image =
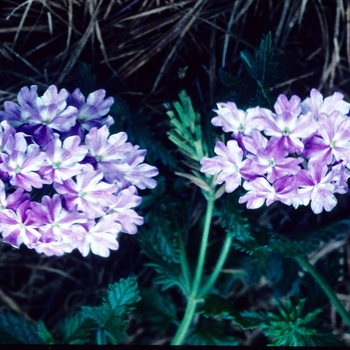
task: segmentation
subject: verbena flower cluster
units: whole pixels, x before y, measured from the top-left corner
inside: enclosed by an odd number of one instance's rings
[[[72,94],[64,89],[59,90],[52,84],[40,98],[37,93],[37,86],[25,87],[17,94],[18,104],[8,101],[4,102],[4,111],[0,111],[0,227],[4,241],[17,248],[23,243],[27,246],[47,255],[61,255],[77,248],[84,257],[90,252],[105,257],[109,256],[111,250],[118,249],[117,237],[119,232],[133,234],[137,232],[137,225],[143,224],[143,218],[132,209],[142,201],[136,189],[154,188],[157,182],[152,178],[159,173],[157,168],[144,163],[146,151],[129,143],[125,131],[110,135],[108,127],[114,123],[113,118],[107,114],[114,101],[112,97],[105,98],[105,91],[101,89],[89,94],[86,99],[78,88]]]
[[[338,204],[334,193],[345,194],[348,190],[347,180],[350,176],[350,121],[349,117],[350,103],[343,101],[343,95],[337,92],[324,99],[319,91],[312,89],[309,97],[302,102],[298,96],[294,95],[288,100],[285,95],[280,95],[274,105],[274,111],[260,107],[250,108],[245,111],[238,109],[234,102],[218,103],[217,116],[212,119],[213,125],[222,127],[224,132],[232,133],[231,138],[227,143],[217,142],[214,150],[217,155],[212,158],[203,158],[201,171],[214,175],[218,174],[217,183],[226,185],[226,192],[233,192],[243,181],[243,186],[247,193],[239,198],[239,203],[247,203],[247,208],[252,209],[261,207],[265,202],[269,205],[276,201],[296,207],[310,204],[314,213],[331,210]]]

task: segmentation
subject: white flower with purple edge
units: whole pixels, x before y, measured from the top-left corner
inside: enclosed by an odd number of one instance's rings
[[[38,188],[42,188],[42,186],[48,182],[41,178],[38,172],[45,161],[46,156],[44,152],[41,152],[39,146],[32,144],[28,145],[24,137],[23,133],[16,133],[14,137],[9,136],[9,141],[4,149],[7,151],[12,148],[11,154],[1,153],[0,154],[2,161],[0,165],[0,169],[5,172],[10,176],[10,182],[13,186],[17,186],[23,188],[27,191],[31,191],[33,187]]]
[[[233,140],[227,141],[227,147],[223,142],[219,142],[215,145],[214,152],[218,155],[212,158],[204,157],[200,162],[203,166],[201,169],[202,172],[206,172],[210,174],[214,175],[218,174],[217,183],[219,184],[226,183],[226,192],[230,193],[234,191],[237,187],[241,185],[241,181],[242,177],[240,171],[244,166],[247,160],[242,160],[243,156],[243,151],[238,145],[237,141]]]
[[[77,247],[78,249],[85,258],[91,250],[94,254],[104,257],[108,257],[110,254],[110,250],[116,250],[119,248],[119,244],[116,239],[119,232],[121,228],[119,224],[115,223],[113,215],[105,215],[96,223],[93,219],[81,225],[86,229],[86,234]]]
[[[54,132],[53,140],[45,147],[46,159],[46,163],[40,168],[39,173],[42,177],[50,183],[57,182],[55,183],[60,183],[82,172],[85,166],[79,162],[84,159],[88,152],[88,148],[84,145],[80,145],[81,141],[78,136],[71,136],[67,138],[62,142],[58,134]]]
[[[38,241],[41,236],[38,230],[40,223],[35,216],[32,215],[31,210],[31,201],[26,201],[22,203],[15,210],[9,209],[5,209],[0,212],[0,230],[2,231],[3,241],[4,242],[8,243],[17,248],[23,243],[32,249],[33,244]]]
[[[83,172],[75,176],[75,181],[71,178],[65,180],[62,184],[56,183],[53,184],[55,190],[64,197],[66,205],[69,210],[77,205],[78,209],[85,213],[88,219],[94,219],[103,216],[105,213],[107,208],[115,202],[116,198],[114,194],[119,189],[113,184],[109,184],[103,181],[103,175],[102,171],[94,170],[91,164],[85,164]]]

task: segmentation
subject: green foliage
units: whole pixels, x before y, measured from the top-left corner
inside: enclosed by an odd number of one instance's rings
[[[168,109],[167,114],[170,118],[171,130],[167,133],[169,138],[178,148],[181,153],[187,158],[186,163],[191,169],[191,174],[180,172],[176,172],[177,175],[184,177],[190,180],[204,191],[209,192],[211,189],[211,182],[213,177],[207,174],[204,174],[199,171],[200,167],[200,162],[204,156],[208,156],[208,147],[203,135],[200,114],[194,111],[191,99],[184,90],[179,93],[179,101],[172,102],[172,105],[168,104],[163,105]]]
[[[171,324],[178,324],[177,316],[176,315],[177,309],[176,305],[169,294],[161,293],[155,289],[144,289],[140,291],[141,301],[138,307],[138,314],[141,318],[150,322],[150,326],[152,331],[156,331],[158,334],[164,334]]]
[[[88,307],[86,306],[82,308],[82,313],[85,318],[89,318],[95,321],[99,327],[97,331],[98,337],[98,344],[105,344],[109,342],[113,344],[120,344],[126,336],[125,331],[129,313],[135,308],[135,304],[140,300],[139,294],[137,286],[137,281],[136,277],[129,277],[126,279],[122,279],[117,283],[110,285],[107,291],[107,296],[103,298],[102,305],[94,307]]]
[[[82,310],[72,317],[65,319],[60,325],[59,330],[55,336],[47,329],[44,323],[40,321],[37,326],[37,332],[43,341],[48,344],[84,344],[88,343],[99,344],[120,344],[127,336],[125,332],[129,313],[135,308],[135,304],[140,300],[136,277],[129,277],[126,279],[121,279],[118,283],[110,284],[107,292],[107,296],[103,298],[102,304],[94,307],[86,306],[82,307]]]
[[[172,128],[168,133],[169,139],[178,146],[180,151],[188,157],[198,162],[209,153],[206,144],[203,139],[201,123],[200,118],[200,114],[195,112],[192,103],[191,99],[184,90],[179,93],[179,101],[173,102],[172,107],[169,103],[164,105],[168,109],[167,114],[170,118],[170,124]]]
[[[95,328],[96,330],[96,322],[90,318],[87,318],[81,311],[77,313],[72,317],[68,318],[67,317],[64,321],[60,326],[59,332],[60,336],[59,344],[86,344],[92,341],[92,335]]]
[[[227,330],[223,322],[220,322],[212,320],[205,320],[201,324],[195,328],[188,338],[186,342],[188,345],[205,346],[211,345],[218,346],[236,346],[240,343],[232,336],[227,333]]]
[[[340,345],[336,337],[331,334],[323,332],[315,328],[316,316],[323,310],[317,309],[306,314],[302,313],[306,299],[301,299],[294,307],[290,301],[286,299],[283,305],[282,302],[278,302],[276,312],[269,312],[265,315],[259,314],[260,313],[248,312],[242,313],[242,316],[245,317],[252,322],[256,322],[258,328],[262,328],[264,333],[270,340],[270,345],[277,346],[323,346]]]
[[[216,295],[209,295],[205,297],[205,302],[203,312],[204,316],[209,317],[219,317],[231,320],[238,325],[244,329],[250,329],[255,327],[255,324],[241,316],[241,315],[233,306],[228,300],[220,296]]]
[[[223,205],[221,216],[221,226],[225,229],[226,233],[232,236],[237,240],[245,242],[249,241],[253,241],[255,239],[251,235],[251,229],[247,218],[242,215],[242,211],[239,210],[237,204],[232,200],[230,196],[226,196]]]
[[[37,333],[46,344],[55,344],[56,342],[55,338],[54,337],[50,331],[46,328],[46,326],[43,321],[40,320],[37,325]]]
[[[32,323],[26,320],[23,315],[19,315],[12,312],[7,311],[0,314],[0,344],[42,344],[44,343],[40,336],[38,335],[36,326]]]
[[[264,97],[267,101],[269,105],[272,105],[272,99],[269,92],[273,78],[276,74],[277,63],[274,59],[274,54],[272,50],[272,43],[271,32],[269,32],[267,36],[261,42],[259,49],[256,49],[253,57],[246,51],[242,51],[240,54],[249,74],[258,84]]]
[[[185,234],[188,224],[188,208],[186,204],[172,196],[168,195],[164,186],[164,192],[152,194],[154,199],[149,198],[150,209],[149,213],[145,216],[145,225],[140,228],[137,235],[138,241],[143,252],[151,261],[145,264],[151,267],[158,273],[153,282],[162,286],[162,291],[177,285],[185,292],[186,288],[181,271],[179,241],[184,239]]]

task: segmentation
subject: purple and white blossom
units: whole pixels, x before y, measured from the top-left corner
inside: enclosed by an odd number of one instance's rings
[[[108,127],[115,122],[108,112],[114,101],[112,97],[106,97],[106,93],[103,89],[90,93],[86,100],[78,88],[71,94],[65,89],[58,90],[53,84],[39,98],[36,85],[29,88],[24,86],[18,94],[18,104],[8,101],[4,103],[4,111],[0,111],[0,231],[4,241],[18,248],[22,243],[39,253],[59,256],[77,249],[85,256],[90,252],[105,257],[109,256],[111,250],[116,250],[119,246],[117,239],[119,232],[135,234],[139,225],[143,225],[143,218],[133,209],[142,202],[136,188],[154,188],[157,182],[152,178],[159,173],[157,168],[144,163],[146,151],[128,142],[126,133],[120,132],[111,136]]]
[[[265,108],[256,107],[248,111],[254,111],[253,118],[249,119],[250,124],[249,132],[244,126],[244,117],[250,113],[238,109],[232,102],[218,104],[217,117],[213,118],[212,123],[217,126],[221,126],[225,132],[233,132],[232,136],[235,140],[228,141],[226,145],[219,140],[214,150],[217,156],[210,158],[202,158],[202,171],[217,176],[217,183],[220,184],[226,181],[226,192],[233,192],[243,182],[243,188],[248,192],[239,199],[239,203],[246,203],[249,209],[259,208],[265,203],[269,205],[276,201],[296,207],[311,204],[311,208],[316,215],[324,210],[331,211],[337,203],[334,193],[345,194],[348,190],[347,182],[350,177],[350,120],[348,115],[350,104],[343,100],[343,94],[337,93],[325,98],[316,89],[312,89],[310,95],[305,101],[301,102],[299,97],[294,95],[289,99],[284,95],[279,96],[274,106],[274,112]]]
[[[217,180],[218,184],[226,183],[226,192],[230,193],[234,191],[237,187],[241,185],[242,178],[241,171],[247,161],[248,160],[242,160],[243,156],[243,151],[239,147],[237,141],[231,140],[227,142],[227,146],[222,142],[218,142],[215,147],[214,152],[218,155],[212,158],[206,158],[206,157],[201,160],[202,166],[201,171],[206,172],[213,175],[218,174]]]
[[[83,211],[88,219],[94,219],[103,216],[106,212],[105,208],[111,206],[116,200],[116,196],[113,194],[117,191],[117,187],[113,184],[106,183],[103,179],[103,175],[102,171],[94,170],[91,164],[85,164],[84,170],[79,174],[75,176],[75,181],[71,178],[65,180],[62,184],[58,183],[54,183],[54,188],[58,193],[62,195],[69,210],[77,206],[79,210]]]

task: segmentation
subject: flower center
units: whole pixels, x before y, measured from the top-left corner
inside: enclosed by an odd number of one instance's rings
[[[57,163],[53,163],[52,166],[53,169],[58,169],[60,167],[61,163],[59,162],[55,162]]]
[[[245,131],[244,130],[244,125],[242,124],[240,124],[238,131],[241,132]]]
[[[17,172],[17,174],[21,172],[21,168],[18,164],[14,170],[16,174]]]
[[[86,193],[84,191],[80,190],[78,193],[78,197],[83,197]]]
[[[285,127],[282,133],[283,136],[289,136],[290,132],[291,131],[287,128],[289,127]]]
[[[271,158],[269,161],[269,166],[271,167],[275,167],[276,165],[275,160],[274,162],[274,158]]]

